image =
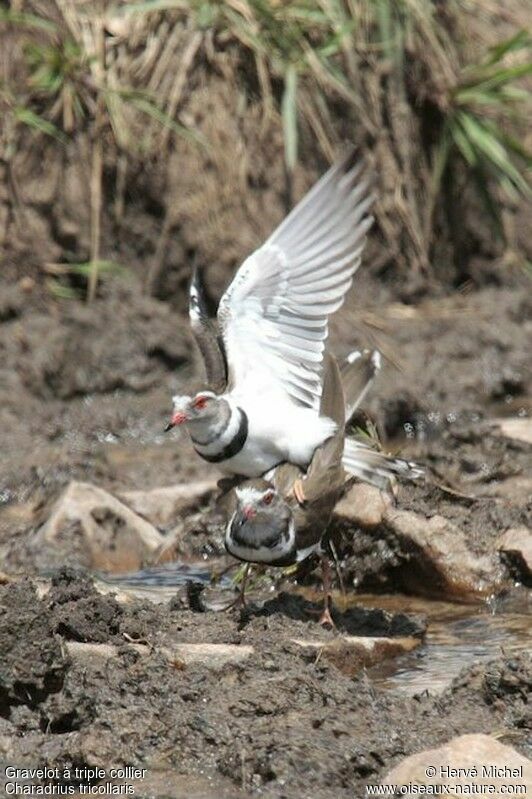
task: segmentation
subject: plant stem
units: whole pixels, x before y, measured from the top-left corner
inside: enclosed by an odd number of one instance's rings
[[[106,0],[99,0],[99,11],[96,21],[96,30],[95,34],[99,89],[95,114],[95,125],[92,149],[92,161],[90,190],[91,198],[91,217],[90,256],[91,266],[88,285],[87,302],[91,303],[95,299],[98,281],[98,266],[100,259],[101,233],[102,202],[103,150],[102,141],[106,110],[105,101],[105,18]]]

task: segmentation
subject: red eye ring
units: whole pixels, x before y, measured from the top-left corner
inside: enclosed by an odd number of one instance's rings
[[[200,396],[195,399],[193,404],[195,409],[200,410],[204,408],[206,406],[207,402],[207,398],[203,396]]]
[[[275,492],[271,491],[264,495],[262,499],[262,503],[266,505],[270,505],[272,502],[274,498],[274,493]]]

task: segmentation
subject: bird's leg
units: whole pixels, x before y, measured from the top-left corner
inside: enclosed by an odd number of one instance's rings
[[[321,560],[322,571],[323,591],[324,608],[321,616],[319,620],[319,623],[324,626],[329,626],[333,629],[337,628],[332,618],[330,610],[331,602],[331,579],[330,564],[326,555],[322,555]]]
[[[231,563],[222,569],[218,572],[213,571],[211,575],[211,584],[215,584],[219,582],[225,575],[235,567],[235,563]]]
[[[295,498],[300,505],[303,505],[306,501],[306,496],[305,496],[303,480],[301,478],[297,478],[294,482],[292,488],[292,492]]]
[[[338,556],[336,549],[332,540],[329,540],[329,546],[334,559],[336,574],[339,582],[342,598],[346,596],[345,586]]]
[[[239,593],[235,600],[228,605],[223,609],[226,611],[235,608],[245,608],[247,607],[245,599],[245,592],[248,576],[252,564],[246,563],[244,569],[242,581]]]

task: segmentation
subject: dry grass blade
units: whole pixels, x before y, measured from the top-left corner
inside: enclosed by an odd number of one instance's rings
[[[458,208],[467,230],[468,194],[481,199],[491,222],[484,227],[504,232],[502,213],[505,193],[514,201],[532,194],[528,172],[532,160],[521,135],[531,94],[527,79],[532,73],[531,34],[520,30],[485,51],[484,57],[461,41],[460,28],[477,23],[469,7],[418,0],[300,0],[291,3],[262,0],[144,0],[140,2],[95,3],[51,0],[49,5],[31,0],[0,11],[0,21],[23,32],[27,79],[12,98],[5,90],[0,97],[12,134],[11,152],[25,129],[58,142],[72,141],[88,128],[92,142],[91,260],[100,262],[104,170],[118,162],[116,219],[124,215],[125,175],[135,175],[135,168],[171,149],[173,136],[208,147],[192,120],[211,134],[210,123],[187,108],[194,89],[221,74],[240,101],[236,115],[243,130],[248,123],[249,109],[258,109],[261,126],[256,139],[278,131],[283,135],[286,172],[292,176],[303,140],[314,157],[316,147],[332,161],[342,141],[354,138],[369,155],[380,185],[376,228],[385,245],[374,263],[375,272],[390,267],[413,277],[422,270],[460,269],[461,235],[448,209]],[[244,145],[239,153],[239,187],[247,184],[252,149]],[[159,274],[164,267],[164,235],[151,268]],[[87,299],[95,297],[98,278],[96,268]]]
[[[94,133],[92,147],[92,161],[90,190],[91,198],[91,228],[90,251],[91,268],[88,286],[87,299],[89,303],[95,299],[97,289],[100,255],[102,207],[103,157],[103,144],[102,137],[105,120],[105,88],[106,72],[105,35],[104,23],[106,8],[106,0],[99,0],[99,14],[96,23],[96,37],[98,77],[101,88],[97,100]]]
[[[285,76],[285,85],[282,102],[282,112],[285,147],[285,158],[288,171],[292,172],[297,162],[298,144],[297,115],[297,80],[298,82],[296,67],[291,64],[287,68]]]

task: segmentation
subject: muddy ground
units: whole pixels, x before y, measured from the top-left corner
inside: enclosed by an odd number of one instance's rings
[[[200,375],[184,318],[167,303],[143,296],[134,275],[107,282],[93,307],[52,297],[38,283],[4,282],[0,296],[0,421],[3,433],[0,469],[0,543],[4,584],[0,588],[0,758],[6,765],[80,767],[139,765],[149,769],[145,780],[136,784],[137,795],[161,797],[312,797],[316,799],[361,796],[365,782],[377,782],[400,758],[465,732],[490,731],[530,758],[532,665],[525,653],[506,653],[496,646],[489,660],[468,666],[442,693],[410,695],[375,684],[362,666],[346,669],[293,642],[297,639],[331,642],[340,634],[318,628],[303,600],[294,599],[295,581],[285,578],[280,600],[252,605],[250,612],[215,612],[182,590],[161,602],[97,592],[90,574],[62,567],[84,566],[68,538],[54,549],[37,552],[31,541],[56,499],[73,478],[116,492],[146,489],[217,475],[196,458],[184,437],[163,435],[172,393]],[[529,287],[521,275],[511,275],[507,285],[485,285],[467,293],[430,292],[418,302],[404,302],[400,289],[361,273],[347,308],[335,321],[331,343],[340,355],[358,346],[380,346],[387,362],[359,421],[371,417],[388,447],[426,464],[430,477],[426,484],[400,487],[396,506],[429,520],[439,514],[458,527],[469,552],[495,558],[500,571],[496,592],[524,610],[527,575],[516,561],[499,555],[496,541],[506,529],[530,524],[530,444],[501,434],[495,419],[529,419],[531,308]],[[415,551],[406,552],[387,525],[371,530],[335,521],[342,575],[355,609],[337,618],[341,633],[423,638],[425,623],[417,614],[401,613],[400,591],[433,596],[435,583]],[[160,529],[175,557],[184,562],[224,563],[220,521],[209,498]],[[210,642],[254,647],[247,660],[218,668],[168,659],[162,652],[180,643]],[[396,594],[395,615],[378,611],[356,611],[356,590]],[[320,585],[315,573],[301,579],[305,585]],[[71,645],[100,645],[92,653]]]
[[[462,674],[448,690],[436,698],[424,694],[411,698],[377,690],[362,671],[352,677],[291,640],[310,636],[309,622],[287,618],[283,603],[251,615],[196,613],[171,603],[158,607],[147,601],[125,605],[96,593],[89,580],[69,571],[56,575],[48,593],[40,599],[31,580],[3,587],[0,632],[3,655],[0,730],[3,762],[18,765],[53,764],[60,767],[140,764],[148,767],[149,779],[136,785],[140,796],[192,796],[341,797],[361,796],[365,782],[374,782],[404,755],[465,732],[492,731],[530,756],[528,700],[531,686],[530,661],[523,656],[500,658]],[[251,657],[243,663],[226,665],[215,673],[201,665],[185,666],[177,659],[171,665],[160,651],[169,643],[205,640],[254,647]],[[114,655],[78,658],[67,648],[73,641],[115,645]],[[128,641],[133,640],[147,643],[142,654]],[[318,635],[325,639],[334,634],[322,630]],[[403,629],[417,631],[403,619]],[[366,632],[378,630],[373,622]]]
[[[0,410],[4,456],[0,464],[0,547],[11,570],[32,570],[32,563],[20,552],[26,533],[34,526],[36,510],[47,509],[71,479],[85,480],[115,492],[219,476],[215,469],[197,459],[184,433],[162,434],[171,408],[171,395],[201,382],[201,369],[184,317],[166,303],[144,296],[133,275],[106,284],[101,298],[90,308],[78,301],[58,301],[37,286],[28,292],[17,283],[3,284],[0,301]],[[510,287],[487,287],[464,294],[454,293],[409,304],[400,301],[398,289],[361,273],[346,308],[334,320],[330,344],[340,357],[360,346],[379,346],[385,357],[383,370],[356,424],[364,427],[367,418],[375,423],[385,448],[423,462],[431,476],[426,485],[399,487],[399,507],[432,516],[438,512],[462,528],[473,550],[488,552],[502,531],[528,523],[530,511],[530,443],[502,435],[497,421],[504,417],[528,422],[531,378],[529,347],[532,312],[528,278],[509,274]],[[204,552],[203,525],[195,519],[195,536],[181,542],[180,555]],[[358,571],[357,583],[366,576]]]

